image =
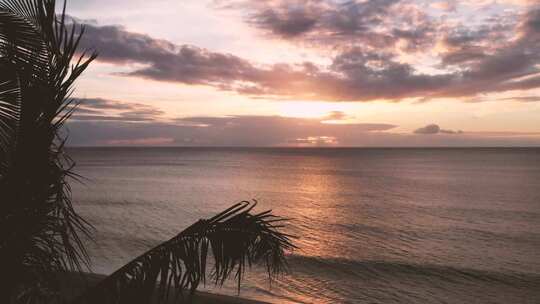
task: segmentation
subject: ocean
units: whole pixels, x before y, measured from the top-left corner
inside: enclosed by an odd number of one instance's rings
[[[107,274],[148,249],[173,236],[200,218],[207,218],[241,200],[257,199],[259,203],[256,210],[272,209],[275,214],[292,219],[286,231],[297,236],[295,243],[299,248],[289,255],[290,273],[269,284],[263,270],[257,268],[247,273],[239,296],[277,303],[540,303],[540,148],[460,148],[452,149],[408,148],[402,149],[342,148],[73,148],[68,150],[77,163],[76,172],[85,177],[84,184],[72,183],[75,206],[96,228],[95,242],[88,244],[95,272]],[[235,281],[221,288],[208,285],[203,289],[236,296]]]

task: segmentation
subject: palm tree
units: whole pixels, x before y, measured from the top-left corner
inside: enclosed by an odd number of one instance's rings
[[[79,178],[73,171],[74,163],[64,151],[65,139],[64,125],[77,106],[71,96],[74,82],[96,57],[96,52],[79,51],[79,42],[85,30],[66,18],[65,10],[58,16],[55,10],[55,0],[0,0],[0,303],[51,303],[59,298],[58,274],[70,271],[82,272],[89,267],[89,258],[83,242],[90,234],[92,228],[75,210],[72,204],[69,180]],[[208,264],[212,264],[211,280],[220,286],[234,274],[239,286],[245,269],[256,263],[263,263],[271,280],[286,268],[285,251],[294,248],[289,236],[280,231],[283,219],[272,215],[270,211],[253,214],[254,203],[242,202],[207,220],[201,220],[168,241],[146,252],[118,270],[94,287],[71,302],[78,303],[142,303],[167,301],[169,296],[181,301],[186,290],[191,294],[206,280]]]
[[[2,272],[5,292],[0,293],[4,304],[15,298],[30,301],[45,301],[49,291],[55,291],[54,273],[67,270],[80,270],[89,261],[80,236],[88,233],[89,226],[73,209],[67,177],[73,176],[73,163],[64,152],[65,139],[60,136],[61,127],[72,111],[68,110],[71,103],[69,97],[75,80],[95,57],[95,53],[89,56],[81,55],[75,64],[70,64],[75,58],[80,37],[76,35],[75,29],[68,30],[64,18],[57,19],[54,1],[0,1],[0,172],[0,268]]]

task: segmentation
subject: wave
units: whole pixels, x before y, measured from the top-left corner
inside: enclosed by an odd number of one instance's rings
[[[178,162],[172,161],[170,162],[158,160],[159,161],[151,160],[143,160],[145,161],[137,160],[127,160],[121,159],[123,160],[111,161],[101,161],[83,162],[77,163],[77,167],[128,167],[169,167],[188,166],[189,164],[185,162]]]
[[[327,258],[296,255],[290,255],[289,260],[293,272],[300,272],[344,279],[361,279],[365,280],[376,279],[383,279],[394,280],[403,278],[421,280],[440,280],[450,283],[462,283],[479,282],[501,284],[512,287],[535,287],[540,288],[540,274],[532,273],[521,273],[509,271],[505,272],[501,271],[483,270],[442,265],[409,263],[396,261],[380,261],[366,260],[360,261],[341,258]]]
[[[84,200],[80,199],[82,200],[77,200],[76,204],[80,206],[101,206],[114,207],[118,206],[122,207],[126,206],[143,205],[148,205],[148,202],[141,200]]]

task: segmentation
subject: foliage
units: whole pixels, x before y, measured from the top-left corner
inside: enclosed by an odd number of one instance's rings
[[[148,251],[124,266],[84,294],[74,303],[151,303],[165,303],[172,299],[179,300],[186,299],[184,290],[189,291],[189,296],[195,291],[201,282],[205,283],[209,256],[211,255],[213,264],[212,278],[215,284],[222,285],[233,273],[238,281],[238,289],[246,267],[250,267],[255,263],[264,262],[270,281],[287,267],[284,250],[294,248],[288,235],[278,232],[284,219],[272,215],[270,211],[254,214],[249,213],[256,204],[243,202],[237,204],[208,220],[201,220],[186,229],[173,238]]]
[[[10,0],[2,0],[0,4],[0,203],[0,266],[4,292],[0,296],[4,304],[13,299],[38,301],[40,297],[55,289],[53,274],[69,270],[80,270],[89,261],[81,239],[81,234],[87,234],[89,226],[75,211],[72,205],[70,189],[67,179],[73,176],[73,162],[64,152],[65,139],[61,135],[62,126],[72,112],[67,109],[73,105],[70,96],[74,82],[97,55],[78,54],[78,46],[82,30],[66,23],[64,14],[57,17],[54,0]]]
[[[76,108],[71,95],[75,81],[96,57],[96,53],[88,53],[79,50],[79,43],[85,29],[66,19],[65,6],[62,14],[56,15],[55,0],[0,0],[0,289],[0,303],[50,303],[57,300],[57,275],[67,271],[82,271],[90,262],[82,239],[89,237],[90,225],[74,211],[69,180],[78,176],[73,172],[74,163],[65,152],[64,124]],[[170,295],[181,300],[184,289],[193,293],[200,284],[206,282],[207,260],[212,257],[214,282],[220,285],[234,273],[239,285],[245,269],[255,263],[263,262],[271,280],[286,268],[285,251],[293,248],[290,237],[280,231],[282,219],[274,216],[268,211],[257,214],[250,213],[255,206],[244,201],[207,220],[201,220],[170,240],[148,251],[123,267],[96,286],[76,299],[76,303],[148,303],[152,299],[164,302]]]

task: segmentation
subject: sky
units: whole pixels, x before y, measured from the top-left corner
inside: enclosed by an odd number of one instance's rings
[[[67,12],[77,25],[84,25],[85,31],[80,47],[98,51],[99,57],[79,80],[74,96],[81,104],[68,125],[70,146],[284,146],[312,147],[325,146],[392,147],[411,146],[540,146],[540,0],[522,0],[429,1],[423,0],[168,0],[70,0],[67,5]]]

